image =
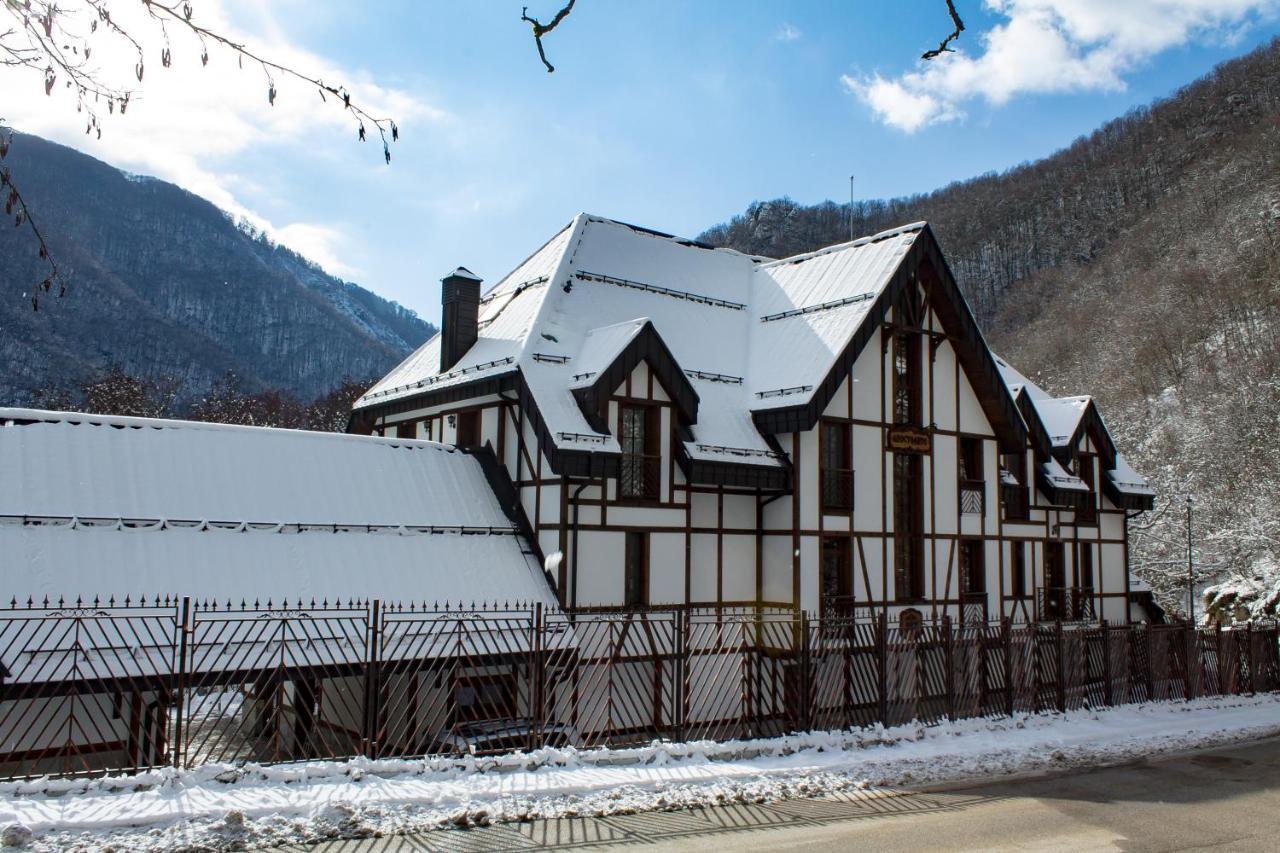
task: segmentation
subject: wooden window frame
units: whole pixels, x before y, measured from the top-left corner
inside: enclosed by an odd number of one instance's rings
[[[847,422],[824,419],[819,422],[820,454],[820,495],[823,512],[850,513],[854,508],[854,476],[852,452],[852,424]],[[837,459],[829,460],[828,453],[832,446],[838,447]],[[833,440],[833,434],[838,433],[837,440]]]
[[[820,598],[824,603],[836,601],[840,599],[850,600],[853,596],[853,552],[848,535],[826,535],[821,537],[820,550]],[[830,549],[838,553],[840,564],[837,571],[835,589],[828,589],[827,564],[827,556]]]
[[[1011,542],[1011,588],[1010,597],[1014,599],[1025,599],[1029,597],[1029,587],[1027,583],[1027,565],[1026,552],[1028,543],[1016,540]]]
[[[662,491],[661,417],[662,404],[629,400],[618,402],[618,441],[622,450],[617,487],[618,502],[640,504],[661,503]],[[643,451],[639,454],[628,452],[629,439],[627,425],[627,410],[643,411]],[[635,465],[637,456],[639,458],[641,489],[639,494],[629,493],[625,490],[627,464]]]
[[[985,442],[982,438],[967,436],[960,436],[957,442],[957,470],[960,495],[960,514],[968,514],[985,515],[986,509],[985,456]]]
[[[648,532],[626,531],[624,535],[624,555],[623,606],[632,609],[641,609],[649,606],[650,598],[650,545]]]
[[[957,540],[957,565],[960,587],[962,594],[980,594],[985,595],[987,591],[985,557],[985,540],[974,538]],[[974,589],[974,581],[975,575],[979,581],[979,588]]]
[[[1095,526],[1098,522],[1098,496],[1096,484],[1096,471],[1095,462],[1097,458],[1096,453],[1078,453],[1077,464],[1077,477],[1088,486],[1087,503],[1077,507],[1076,512],[1076,521],[1078,525],[1084,525]]]
[[[481,409],[468,409],[456,412],[455,445],[459,447],[480,447],[482,443],[483,420]],[[463,441],[464,433],[464,424],[474,424],[474,443],[467,443]]]

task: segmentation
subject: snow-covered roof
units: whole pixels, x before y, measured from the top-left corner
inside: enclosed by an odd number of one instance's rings
[[[1055,489],[1059,489],[1084,492],[1089,490],[1088,485],[1081,479],[1071,474],[1054,458],[1050,459],[1042,464],[1041,468],[1044,475]]]
[[[482,297],[478,342],[448,373],[439,374],[439,340],[429,341],[357,401],[357,410],[468,380],[520,371],[557,447],[617,452],[616,439],[593,428],[571,394],[573,389],[591,381],[647,322],[651,323],[703,402],[684,449],[691,458],[775,467],[784,464],[752,423],[752,412],[808,403],[925,226],[918,223],[801,256],[771,262],[727,249],[719,249],[583,213]]]
[[[1092,399],[1087,396],[1076,396],[1059,398],[1033,398],[1033,403],[1055,448],[1064,447],[1070,444]]]
[[[81,596],[181,594],[202,598],[382,598],[408,601],[552,599],[540,568],[498,503],[475,457],[434,442],[249,427],[0,408],[0,565],[22,567],[22,577],[5,577],[7,594]]]
[[[1117,454],[1115,468],[1107,471],[1106,474],[1115,488],[1122,493],[1154,497],[1155,493],[1146,479],[1136,472],[1122,455]]]

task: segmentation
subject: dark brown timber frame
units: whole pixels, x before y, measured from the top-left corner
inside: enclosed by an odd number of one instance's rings
[[[916,280],[924,287],[931,309],[938,315],[943,327],[950,330],[949,339],[1003,450],[1009,452],[1024,449],[1027,440],[1025,427],[978,326],[954,279],[930,227],[926,223],[900,263],[888,286],[880,293],[828,373],[818,385],[807,404],[752,412],[757,429],[766,434],[804,432],[812,429],[852,370],[853,364],[885,320],[904,287]]]

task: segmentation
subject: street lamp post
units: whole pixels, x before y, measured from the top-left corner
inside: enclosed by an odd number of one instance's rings
[[[1193,567],[1192,522],[1192,512],[1194,500],[1191,496],[1187,496],[1186,501],[1187,560],[1187,594],[1188,616],[1191,625],[1195,626],[1194,572]]]

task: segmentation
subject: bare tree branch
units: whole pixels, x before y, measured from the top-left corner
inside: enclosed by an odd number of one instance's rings
[[[10,169],[0,165],[0,194],[5,194],[5,214],[14,217],[16,227],[26,224],[36,239],[39,257],[50,267],[48,273],[40,284],[32,291],[31,302],[33,311],[38,311],[40,292],[49,293],[55,281],[59,282],[59,297],[65,295],[65,284],[59,280],[59,270],[57,264],[48,248],[44,235],[31,215],[26,203],[17,187],[13,182]],[[7,155],[11,139],[0,134],[0,161]]]
[[[108,0],[0,0],[0,16],[8,15],[13,24],[0,32],[0,68],[23,68],[41,76],[47,96],[60,84],[75,95],[77,112],[86,115],[85,134],[103,135],[98,111],[104,103],[109,113],[125,113],[136,90],[105,82],[101,70],[92,63],[93,37],[102,31],[129,44],[136,55],[133,73],[140,85],[144,79],[146,52],[141,35],[130,32],[113,18]],[[150,18],[159,26],[161,39],[160,64],[167,69],[173,60],[169,29],[173,24],[186,29],[200,41],[202,66],[208,64],[210,43],[236,53],[242,68],[245,59],[258,64],[266,77],[268,101],[274,105],[277,94],[274,75],[284,75],[314,86],[326,103],[331,94],[341,109],[349,111],[357,127],[357,140],[366,142],[369,124],[379,133],[385,162],[391,163],[390,143],[399,140],[399,128],[394,119],[374,116],[354,101],[346,86],[332,84],[262,56],[245,45],[194,22],[191,1],[141,0]],[[27,224],[35,236],[41,258],[49,263],[50,274],[36,287],[32,300],[33,309],[38,310],[40,292],[49,292],[57,281],[60,296],[66,291],[45,239],[13,181],[12,170],[0,168],[0,194],[6,197],[6,214],[14,216],[17,225]],[[10,139],[0,137],[0,160],[7,151]]]
[[[521,20],[530,23],[539,56],[549,74],[554,72],[555,68],[547,59],[542,41],[542,37],[556,28],[572,10],[577,0],[569,0],[567,4],[559,10],[552,20],[546,25],[541,24],[538,20],[527,15],[527,7],[523,7]]]
[[[945,0],[948,12],[954,27],[954,31],[940,43],[938,48],[926,51],[922,56],[922,60],[931,60],[946,52],[955,52],[949,45],[952,41],[956,40],[966,28],[956,9],[953,0]]]

